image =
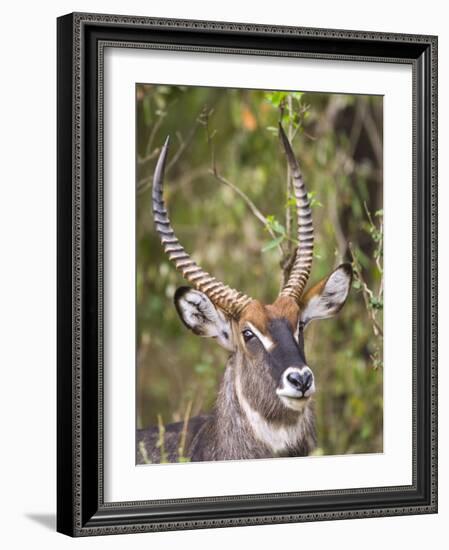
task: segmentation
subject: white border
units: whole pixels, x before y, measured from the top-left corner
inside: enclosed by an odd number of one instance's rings
[[[105,425],[104,468],[104,496],[106,502],[335,489],[400,485],[410,485],[412,481],[412,345],[412,92],[412,74],[410,65],[365,63],[144,50],[105,48],[105,157],[104,219],[105,223],[104,380]],[[384,452],[380,454],[186,464],[135,466],[135,157],[135,82],[271,89],[290,89],[329,92],[384,94],[384,180],[385,258],[384,381]]]

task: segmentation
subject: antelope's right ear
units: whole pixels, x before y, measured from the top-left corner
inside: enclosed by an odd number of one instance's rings
[[[211,337],[217,339],[218,343],[226,349],[230,351],[234,350],[231,322],[220,309],[219,310],[205,294],[189,287],[179,287],[175,293],[174,298],[175,306],[180,317],[184,324],[197,335],[204,337]]]
[[[339,266],[327,277],[322,280],[308,291],[307,291],[302,299],[302,312],[301,316],[302,320],[305,325],[309,322],[315,319],[322,319],[334,316],[343,306],[348,296],[351,285],[353,274],[351,264],[345,263]]]

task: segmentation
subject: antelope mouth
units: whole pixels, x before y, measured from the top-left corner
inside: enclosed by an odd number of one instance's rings
[[[277,395],[284,401],[295,401],[302,400],[306,401],[311,398],[315,391],[314,387],[311,387],[304,392],[300,391],[295,391],[288,388],[278,388],[276,391]]]
[[[283,395],[278,389],[277,393],[281,401],[286,408],[299,412],[302,412],[306,407],[311,399],[311,395],[307,396],[299,396]]]

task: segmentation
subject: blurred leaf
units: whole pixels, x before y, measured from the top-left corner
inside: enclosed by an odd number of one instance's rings
[[[266,215],[267,223],[267,224],[271,230],[281,235],[285,235],[286,231],[284,226],[278,221],[274,215],[268,215],[267,217]]]
[[[312,191],[310,192],[307,193],[308,200],[309,198],[311,208],[318,207],[323,207],[323,205],[316,197],[316,192],[314,191]]]
[[[264,246],[263,246],[261,250],[262,252],[266,252],[276,247],[284,240],[284,236],[281,236],[277,238],[272,240]]]

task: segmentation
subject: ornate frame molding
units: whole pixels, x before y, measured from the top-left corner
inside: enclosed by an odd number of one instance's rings
[[[77,13],[58,18],[58,29],[58,531],[75,536],[218,527],[428,513],[437,512],[437,38],[433,36],[276,26]],[[413,68],[414,151],[413,156],[414,220],[414,316],[413,371],[414,415],[413,484],[409,487],[394,487],[303,493],[274,494],[160,501],[104,503],[102,471],[103,415],[103,343],[102,339],[103,307],[103,165],[103,47],[115,47],[148,48],[258,55],[285,56],[411,64]],[[263,513],[259,506],[285,501],[284,513]],[[221,506],[221,517],[209,517],[206,506]],[[83,420],[89,414],[96,414],[97,424],[89,428]],[[322,503],[323,497],[336,506],[331,512]],[[96,317],[87,311],[86,305],[94,302]],[[86,245],[86,232],[95,243]],[[92,111],[96,113],[95,121],[90,120]]]

